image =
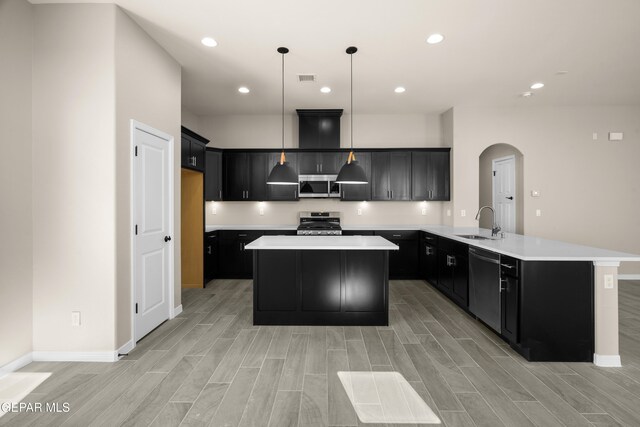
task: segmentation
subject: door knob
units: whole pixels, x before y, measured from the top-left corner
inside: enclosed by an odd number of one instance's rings
[[[171,237],[169,236],[165,236],[164,239],[165,242],[167,242],[171,240]]]

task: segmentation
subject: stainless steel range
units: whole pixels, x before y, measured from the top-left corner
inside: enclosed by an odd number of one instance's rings
[[[342,230],[340,224],[340,212],[299,212],[299,225],[297,229],[297,235],[342,235]]]

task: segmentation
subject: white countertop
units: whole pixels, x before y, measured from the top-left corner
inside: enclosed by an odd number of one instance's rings
[[[640,255],[631,254],[552,240],[529,236],[507,233],[504,239],[489,240],[470,240],[457,236],[461,234],[477,234],[490,236],[490,230],[473,227],[454,227],[439,225],[426,225],[422,224],[408,225],[342,225],[343,230],[419,230],[428,232],[473,246],[527,261],[583,261],[606,262],[640,262]],[[295,230],[297,225],[248,225],[236,224],[234,225],[206,225],[206,231],[223,230]],[[332,239],[337,237],[342,239],[355,238],[379,238],[379,236],[265,236],[264,239],[275,237],[291,239],[305,238],[310,239]],[[280,247],[280,249],[313,249],[310,243],[297,243],[302,240],[289,240],[290,244],[296,247]],[[347,240],[343,240],[344,244],[352,249],[374,249],[376,248],[361,246],[365,243],[355,243],[351,246]],[[246,246],[247,249],[269,249],[265,247],[249,247],[258,241]],[[334,249],[332,246],[326,249]]]
[[[517,234],[505,233],[505,238],[501,239],[477,241],[463,238],[457,235],[467,235],[478,234],[491,237],[491,230],[474,227],[455,227],[436,225],[422,226],[421,230],[468,244],[472,246],[510,256],[527,261],[584,261],[605,262],[640,261],[640,256],[632,254],[585,246]]]
[[[245,246],[245,249],[254,250],[398,250],[398,246],[379,236],[263,236]]]

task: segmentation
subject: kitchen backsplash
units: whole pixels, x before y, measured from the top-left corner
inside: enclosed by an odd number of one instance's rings
[[[443,207],[449,203],[439,202],[349,202],[327,199],[318,199],[314,200],[303,200],[296,202],[206,202],[205,206],[206,214],[205,222],[209,225],[237,224],[266,225],[294,225],[298,223],[298,211],[334,211],[341,212],[343,224],[349,225],[424,224],[439,224],[443,222]]]

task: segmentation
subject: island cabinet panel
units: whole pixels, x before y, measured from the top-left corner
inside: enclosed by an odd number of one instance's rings
[[[279,279],[272,281],[265,281],[260,288],[259,292],[255,296],[257,303],[257,309],[261,311],[295,311],[297,307],[297,273],[296,268],[282,268],[283,265],[292,266],[296,266],[296,252],[292,251],[280,251],[274,250],[264,252],[259,260],[258,270],[266,270],[265,274],[272,276],[277,275]]]
[[[367,311],[385,311],[387,298],[385,294],[386,290],[385,283],[385,279],[388,275],[385,260],[385,252],[377,251],[345,251],[346,262],[344,263],[345,269],[345,310],[350,312]]]
[[[300,251],[301,301],[303,311],[314,311],[337,312],[341,311],[341,287],[340,252],[336,251],[318,250],[311,250],[309,251]]]
[[[254,250],[254,300],[253,321],[254,325],[331,325],[388,326],[388,250],[338,250],[330,249],[290,250]]]
[[[511,343],[512,347],[530,361],[559,361],[592,362],[594,351],[594,324],[593,263],[586,261],[522,261],[520,274],[519,313],[520,322],[519,343]]]

